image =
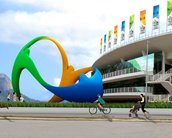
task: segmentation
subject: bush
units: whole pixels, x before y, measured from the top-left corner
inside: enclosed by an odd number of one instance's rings
[[[22,102],[24,103],[18,102],[2,102],[1,105],[5,107],[34,107],[48,107],[57,108],[61,107],[70,108],[87,108],[95,105],[95,103],[83,103],[67,102],[56,103],[40,102]],[[150,102],[146,104],[146,108],[172,108],[172,103],[171,103],[164,101],[153,101],[155,102]],[[108,103],[104,106],[107,106],[113,108],[132,108],[132,106],[136,103]]]

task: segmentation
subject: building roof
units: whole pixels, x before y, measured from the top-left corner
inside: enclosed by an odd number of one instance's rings
[[[102,54],[102,56],[98,59],[97,59],[93,65],[99,68],[105,67],[110,64],[118,62],[120,62],[121,59],[127,60],[132,59],[143,55],[143,50],[146,54],[147,46],[147,39],[148,41],[148,49],[149,53],[157,52],[160,51],[164,51],[166,54],[166,60],[170,62],[172,62],[172,30],[167,30],[169,31],[158,33],[160,32],[149,35],[145,35],[144,37],[136,38],[132,38],[134,39],[125,44],[121,44],[120,47],[115,48],[110,50],[106,53]]]

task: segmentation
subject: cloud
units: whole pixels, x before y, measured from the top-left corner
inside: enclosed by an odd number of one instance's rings
[[[7,12],[0,14],[0,29],[2,32],[0,35],[0,41],[6,43],[10,43],[21,47],[29,41],[35,37],[42,35],[46,35],[52,37],[58,41],[62,45],[69,56],[70,63],[75,63],[80,64],[75,66],[78,66],[84,67],[84,63],[91,65],[97,56],[99,52],[99,46],[100,30],[102,30],[98,20],[91,17],[91,19],[84,18],[80,15],[70,14],[65,15],[61,13],[55,11],[30,13],[21,11],[17,11],[13,12],[8,10]],[[34,49],[38,51],[47,55],[53,56],[57,56],[58,52],[52,48],[52,44],[47,44],[44,40],[42,46]],[[77,54],[78,56],[74,58]],[[89,21],[92,20],[92,22]],[[93,58],[91,59],[88,58]]]
[[[128,20],[130,15],[137,13],[138,15],[140,10],[143,10],[148,8],[152,10],[152,6],[155,4],[159,4],[160,0],[141,0],[137,1],[133,0],[122,0],[118,1],[110,0],[103,1],[97,0],[88,0],[84,1],[80,0],[40,0],[42,1],[34,0],[1,0],[0,11],[0,46],[3,42],[3,45],[7,44],[15,47],[16,46],[21,47],[34,38],[41,35],[46,35],[51,37],[58,41],[62,45],[66,52],[69,60],[69,64],[74,65],[75,69],[82,68],[87,66],[91,66],[99,57],[99,48],[100,38],[116,25],[120,25],[122,20]],[[61,64],[58,51],[54,44],[50,43],[46,41],[42,41],[36,44],[40,46],[33,47],[31,53],[37,60],[40,55],[40,62],[37,63],[42,64],[42,53],[44,57],[44,62],[47,58],[48,63],[50,58],[52,60],[57,60],[59,64]],[[55,79],[51,78],[51,82],[57,84],[60,80],[57,74]],[[45,78],[50,76],[45,74]],[[52,66],[51,68],[56,68]],[[57,67],[61,67],[60,65]]]
[[[67,0],[59,1],[61,0],[40,0],[42,1],[34,0],[2,0],[2,2],[9,6],[0,13],[0,31],[1,29],[0,38],[0,43],[9,43],[16,46],[17,45],[21,47],[29,41],[34,38],[41,35],[46,35],[52,37],[58,41],[62,45],[69,56],[70,61],[82,66],[90,64],[94,62],[98,58],[99,54],[99,46],[100,38],[116,25],[121,23],[122,20],[128,20],[129,16],[136,13],[139,13],[139,11],[147,8],[147,7],[152,9],[152,7],[155,2],[152,0],[147,1],[143,0],[138,1],[130,0],[132,1],[124,0],[119,1],[109,0],[106,1],[92,0],[83,1],[79,0],[75,0],[71,1]],[[57,56],[58,52],[45,43],[43,48],[34,48],[39,51],[50,56]],[[160,0],[159,0],[156,1],[157,5]],[[136,6],[133,6],[133,2]]]
[[[96,47],[98,52],[99,47],[99,43],[97,46],[95,40],[96,38],[101,36],[98,29],[102,27],[96,27],[96,23],[92,24],[92,27],[88,27],[88,23],[81,23],[74,21],[70,21],[70,19],[72,15],[68,18],[68,16],[64,17],[61,15],[55,12],[39,12],[35,13],[15,12],[6,12],[8,13],[0,14],[0,21],[1,19],[0,26],[1,33],[0,36],[0,41],[4,43],[10,43],[15,45],[22,46],[35,37],[42,35],[46,35],[52,37],[58,41],[64,48],[65,49],[79,49],[80,47],[88,49],[84,51],[89,51],[89,47],[91,50],[91,48]],[[50,49],[48,52],[51,55],[56,55],[55,52]]]
[[[93,41],[95,37],[98,37],[104,33],[109,28],[114,27],[108,24],[114,24],[113,20],[121,17],[123,13],[115,15],[112,14],[113,10],[113,6],[109,3],[114,3],[112,0],[107,3],[103,3],[98,1],[82,1],[78,0],[70,1],[61,1],[51,0],[51,2],[46,0],[41,1],[41,6],[39,1],[32,0],[26,1],[19,0],[15,1],[8,0],[9,4],[12,3],[18,5],[18,4],[23,5],[32,5],[33,7],[37,6],[40,11],[35,12],[31,12],[32,8],[30,11],[18,10],[13,11],[9,10],[0,14],[0,30],[2,30],[0,37],[0,41],[12,42],[17,43],[23,42],[36,36],[41,35],[47,35],[52,36],[58,39],[63,42],[64,41],[70,41],[72,40],[75,44],[75,41],[79,41],[84,42],[92,39]],[[104,5],[108,6],[103,11]],[[59,12],[58,8],[59,9],[64,12]],[[100,2],[100,6],[96,5]]]
[[[0,41],[3,42],[13,43],[19,45],[25,43],[31,39],[37,36],[42,35],[47,35],[53,37],[61,42],[66,44],[71,43],[77,44],[78,43],[84,43],[88,41],[94,41],[94,45],[90,45],[90,47],[98,47],[99,50],[99,45],[96,45],[97,38],[103,36],[109,29],[113,29],[113,26],[130,17],[130,15],[146,8],[145,5],[145,0],[142,0],[138,2],[125,0],[119,1],[117,2],[113,0],[102,1],[94,0],[95,1],[89,0],[85,1],[75,0],[72,1],[66,0],[61,1],[57,0],[43,0],[39,1],[35,0],[14,0],[7,0],[3,3],[8,3],[8,7],[5,11],[0,13],[0,28],[1,32],[0,37]],[[133,2],[138,6],[131,6]],[[151,7],[153,2],[149,0]],[[17,5],[18,9],[12,9]],[[32,11],[35,7],[37,10],[34,12]],[[33,8],[27,9],[29,6]]]

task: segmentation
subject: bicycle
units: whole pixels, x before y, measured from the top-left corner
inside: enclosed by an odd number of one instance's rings
[[[109,107],[104,107],[103,110],[98,107],[96,105],[93,107],[89,107],[89,112],[91,115],[96,114],[98,110],[101,112],[103,112],[105,114],[109,114],[111,112],[111,108]]]

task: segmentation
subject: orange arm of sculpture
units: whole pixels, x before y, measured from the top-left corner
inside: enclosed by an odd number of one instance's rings
[[[63,48],[57,41],[53,39],[48,37],[49,38],[45,38],[49,40],[50,40],[55,43],[59,50],[61,54],[62,58],[62,63],[63,65],[62,70],[62,74],[61,81],[59,86],[69,86],[73,84],[75,84],[75,83],[78,79],[79,75],[84,73],[84,74],[88,72],[93,70],[93,68],[91,67],[84,68],[74,71],[74,68],[71,64],[69,67],[67,56]],[[55,95],[48,101],[51,102],[60,102],[64,100],[59,97]]]

